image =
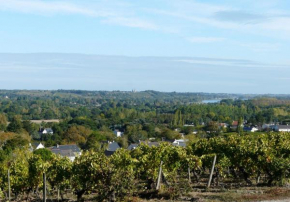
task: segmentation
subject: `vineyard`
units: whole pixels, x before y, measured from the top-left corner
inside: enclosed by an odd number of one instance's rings
[[[166,197],[170,199],[177,199],[194,189],[201,188],[206,188],[212,171],[211,188],[226,189],[249,186],[285,186],[290,180],[290,133],[268,133],[253,135],[242,135],[232,134],[205,139],[199,139],[188,144],[186,148],[174,146],[168,143],[163,143],[156,147],[150,147],[144,144],[131,151],[120,149],[111,156],[107,157],[103,152],[85,151],[72,162],[68,159],[52,154],[47,150],[43,149],[32,152],[25,148],[18,148],[0,165],[0,198],[7,201],[9,197],[9,183],[11,188],[11,199],[15,201],[28,200],[42,200],[43,180],[44,173],[46,177],[46,184],[47,198],[53,200],[69,200],[68,196],[75,195],[75,199],[79,201],[85,200],[90,196],[96,201],[132,201],[137,198],[151,198]],[[212,163],[217,156],[215,165]]]

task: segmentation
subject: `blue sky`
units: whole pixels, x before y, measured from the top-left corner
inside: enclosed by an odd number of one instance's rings
[[[194,0],[148,0],[144,1],[114,0],[85,0],[81,1],[71,0],[0,0],[0,53],[78,53],[94,55],[116,55],[133,57],[146,56],[179,58],[179,65],[172,63],[165,65],[170,70],[162,69],[170,79],[165,79],[160,76],[151,77],[146,71],[151,71],[150,62],[144,58],[136,64],[129,61],[124,62],[129,65],[134,65],[135,76],[144,74],[150,77],[141,85],[130,76],[126,77],[126,82],[122,80],[117,84],[105,84],[100,88],[101,81],[95,86],[84,81],[89,68],[97,78],[99,72],[93,69],[96,63],[89,61],[90,67],[83,68],[83,79],[70,86],[66,83],[61,81],[49,86],[43,85],[38,88],[72,88],[96,90],[130,90],[134,88],[142,90],[150,89],[166,91],[193,91],[247,93],[290,93],[286,87],[290,79],[290,1],[284,0]],[[17,85],[9,85],[17,69],[10,70],[14,59],[12,56],[8,66],[7,59],[3,55],[0,59],[0,80],[8,82],[7,86],[2,88],[37,88],[33,84],[26,81]],[[198,71],[199,83],[193,83],[197,80],[184,74],[185,79],[173,80],[177,71],[189,64],[194,67],[187,69],[188,73],[193,75]],[[37,67],[32,65],[28,68],[26,62],[22,60],[17,65],[23,67],[28,72]],[[111,72],[122,70],[126,71],[124,66],[120,64],[114,64],[116,69],[112,67]],[[60,68],[58,77],[65,77],[66,71],[62,72],[63,65],[57,64]],[[218,89],[202,86],[200,82],[214,85]],[[231,60],[247,62],[240,65],[232,64]],[[158,64],[165,64],[163,58],[158,58]],[[208,77],[208,68],[213,73],[213,77]],[[107,63],[97,69],[108,68]],[[227,61],[227,64],[219,63],[221,59]],[[239,76],[232,81],[232,74]],[[58,71],[55,67],[51,67],[51,71]],[[196,58],[204,58],[197,62]],[[254,79],[262,75],[264,78]],[[107,75],[102,73],[103,79]],[[48,59],[53,60],[49,54]]]

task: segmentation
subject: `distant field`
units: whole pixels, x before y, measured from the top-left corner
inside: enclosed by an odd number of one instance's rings
[[[58,119],[52,119],[50,120],[29,120],[33,123],[40,124],[43,122],[48,123],[58,123],[61,121]]]

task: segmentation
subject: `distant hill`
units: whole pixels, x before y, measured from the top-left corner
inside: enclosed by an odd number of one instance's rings
[[[49,99],[58,98],[91,98],[103,100],[129,100],[134,101],[143,100],[152,101],[156,100],[164,102],[168,102],[177,101],[183,103],[199,102],[203,100],[220,99],[248,99],[253,98],[258,96],[256,95],[230,94],[222,93],[205,93],[199,92],[193,93],[167,92],[160,92],[151,90],[136,92],[138,91],[95,91],[73,90],[0,90],[1,99],[7,99],[7,96],[9,99],[26,98],[45,98]]]

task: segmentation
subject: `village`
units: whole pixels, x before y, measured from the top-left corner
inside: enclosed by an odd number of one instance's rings
[[[272,123],[268,124],[264,124],[261,126],[253,126],[244,122],[239,125],[239,121],[233,121],[231,125],[224,123],[218,123],[218,129],[221,131],[237,132],[239,127],[243,130],[241,131],[247,133],[264,132],[290,132],[290,125],[281,125]],[[63,145],[58,145],[45,148],[44,143],[38,142],[30,143],[30,148],[32,152],[38,149],[44,149],[44,148],[48,149],[53,153],[64,157],[68,157],[72,162],[78,156],[82,154],[81,148],[75,144]],[[181,138],[182,139],[167,140],[166,141],[164,137],[161,141],[155,142],[154,139],[156,138],[150,138],[144,141],[139,140],[139,143],[131,143],[126,149],[130,151],[142,144],[147,145],[150,147],[155,146],[159,146],[162,142],[166,142],[171,144],[174,146],[186,147],[186,143],[188,140],[184,133],[179,133]],[[105,154],[105,155],[109,156],[122,147],[116,142],[112,141],[100,141],[101,147]],[[53,130],[50,128],[44,128],[39,132],[40,136],[49,134],[53,136]],[[116,137],[120,137],[124,136],[124,132],[117,130],[112,131]],[[194,130],[191,134],[197,135],[201,131]],[[211,133],[215,133],[218,131],[203,131],[210,135]],[[182,127],[194,127],[194,125],[189,125],[187,124]],[[178,128],[174,130],[178,132],[181,130]]]

